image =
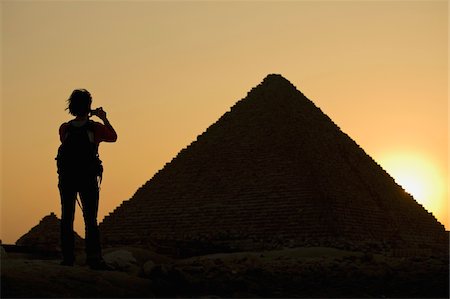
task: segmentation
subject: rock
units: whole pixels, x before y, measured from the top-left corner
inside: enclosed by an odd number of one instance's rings
[[[104,255],[103,258],[107,264],[117,270],[126,272],[131,273],[135,273],[139,272],[139,267],[138,267],[136,258],[133,256],[131,252],[124,250],[118,250]]]
[[[152,261],[148,261],[144,266],[143,273],[145,277],[150,279],[153,280],[157,279],[158,280],[168,280],[172,279],[170,277],[176,269],[175,269],[173,265],[154,264]]]
[[[120,250],[124,250],[130,252],[137,261],[137,264],[141,266],[142,267],[147,261],[151,260],[156,264],[165,264],[169,263],[173,261],[174,260],[166,256],[161,255],[147,249],[137,247],[125,246],[124,247],[106,248],[102,250],[104,255]]]
[[[154,270],[156,266],[156,265],[153,261],[149,260],[143,266],[143,271],[146,277],[149,277]]]

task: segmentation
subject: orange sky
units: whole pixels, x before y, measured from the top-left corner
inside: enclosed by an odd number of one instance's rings
[[[86,88],[93,94],[94,106],[103,106],[119,135],[118,143],[101,145],[100,152],[105,168],[98,221],[132,194],[180,150],[192,141],[269,73],[280,73],[296,86],[399,181],[403,179],[421,190],[417,199],[449,229],[447,96],[448,76],[448,1],[342,1],[234,2],[82,1],[59,2],[21,1],[2,1],[1,44],[2,57],[1,158],[1,224],[0,237],[4,243],[13,243],[52,210],[61,216],[54,157],[59,143],[57,131],[60,124],[69,119],[64,103],[74,88]],[[83,235],[82,216],[77,209],[76,230]]]

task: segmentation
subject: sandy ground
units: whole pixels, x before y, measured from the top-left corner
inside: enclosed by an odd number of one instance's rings
[[[28,259],[24,256],[9,256],[1,261],[1,297],[91,298],[148,297],[264,297],[369,298],[399,297],[404,298],[449,298],[449,278],[448,257],[424,257],[396,258],[346,251],[330,248],[298,248],[273,251],[218,254],[175,260],[142,249],[130,248],[118,248],[105,251],[110,253],[116,250],[127,251],[134,261],[118,263],[116,271],[92,271],[80,261],[78,265],[71,267],[60,266],[58,260]]]

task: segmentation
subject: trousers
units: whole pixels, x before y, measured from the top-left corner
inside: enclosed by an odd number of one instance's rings
[[[99,188],[96,176],[66,177],[60,175],[58,186],[60,193],[62,213],[61,222],[61,248],[64,261],[71,262],[75,261],[75,255],[74,232],[73,225],[75,214],[75,204],[78,193],[80,198],[85,226],[85,247],[87,263],[94,262],[101,260],[101,252],[100,237],[97,220],[99,201]]]

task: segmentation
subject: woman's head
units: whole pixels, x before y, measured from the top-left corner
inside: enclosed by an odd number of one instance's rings
[[[75,116],[83,116],[87,115],[90,111],[91,107],[92,99],[91,95],[87,90],[83,89],[77,89],[72,92],[72,93],[68,100],[68,106],[66,110],[68,109],[70,114],[74,115]]]

